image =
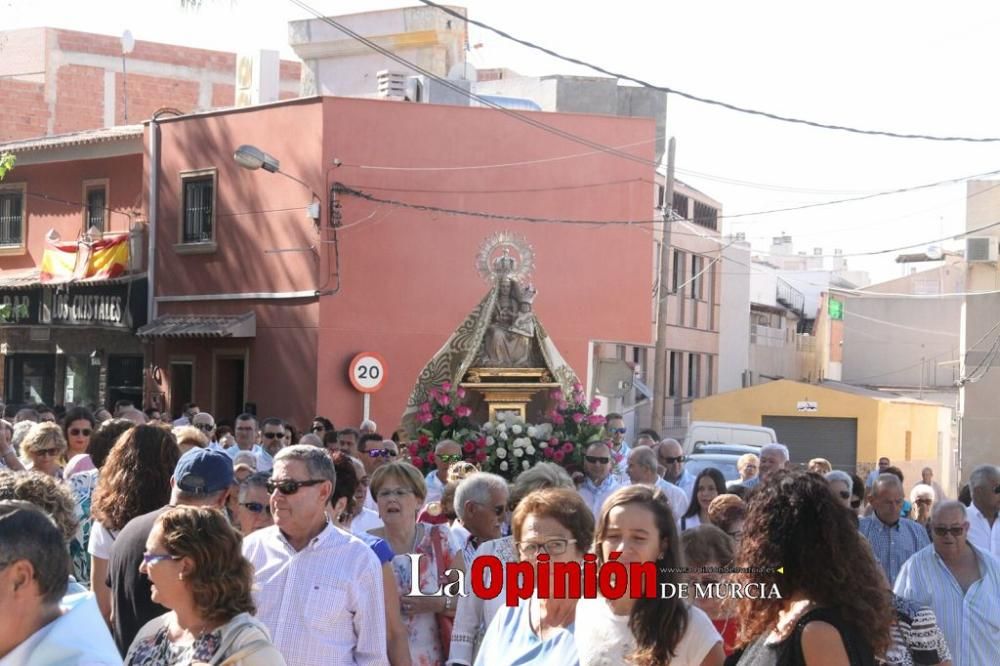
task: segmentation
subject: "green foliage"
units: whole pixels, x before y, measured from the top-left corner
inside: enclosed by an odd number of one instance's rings
[[[5,177],[14,167],[16,156],[12,153],[7,152],[5,153],[0,153],[0,181],[2,181]]]

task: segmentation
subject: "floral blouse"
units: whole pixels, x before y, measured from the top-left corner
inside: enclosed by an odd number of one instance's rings
[[[221,646],[221,629],[201,636],[193,644],[177,645],[170,641],[165,625],[153,635],[137,641],[131,647],[124,666],[188,666],[194,662],[209,662]]]
[[[70,544],[70,550],[73,568],[73,574],[78,581],[87,586],[90,580],[90,556],[88,552],[88,545],[93,522],[91,511],[92,497],[98,481],[98,469],[92,469],[69,476],[68,482],[75,500],[75,510],[79,525],[77,534]]]

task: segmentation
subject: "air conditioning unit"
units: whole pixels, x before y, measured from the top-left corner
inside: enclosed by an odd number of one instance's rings
[[[388,70],[382,70],[377,73],[377,97],[385,99],[404,100],[406,97],[406,75],[398,72],[392,72]]]
[[[966,239],[966,258],[969,263],[996,263],[1000,257],[1000,246],[997,239],[993,237],[970,237]]]

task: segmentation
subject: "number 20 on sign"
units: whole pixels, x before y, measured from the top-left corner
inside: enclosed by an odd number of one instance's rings
[[[386,364],[384,360],[379,354],[372,352],[361,352],[354,357],[349,368],[349,378],[354,388],[361,393],[370,394],[378,391],[384,383],[386,372]]]

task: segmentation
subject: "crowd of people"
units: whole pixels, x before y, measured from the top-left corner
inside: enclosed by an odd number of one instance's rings
[[[866,480],[818,458],[795,466],[785,445],[771,444],[740,458],[735,481],[710,466],[692,475],[680,442],[642,430],[630,445],[622,417],[609,414],[604,438],[586,445],[580,471],[543,461],[509,482],[464,460],[459,442],[436,442],[433,469],[425,475],[409,463],[404,433],[384,438],[371,421],[341,430],[319,415],[303,434],[284,420],[240,414],[228,428],[192,404],[175,420],[120,403],[111,414],[75,408],[60,414],[40,406],[17,410],[0,430],[0,665],[106,664],[259,666],[349,664],[408,666],[542,664],[833,665],[1000,664],[1000,468],[986,464],[970,474],[965,502],[951,499],[928,468],[906,496],[902,472],[884,457]],[[619,597],[561,598],[535,593],[508,607],[505,593],[486,599],[471,592],[468,577],[481,557],[505,563],[656,563],[657,584],[774,586],[779,596],[645,595],[633,579]],[[485,567],[486,587],[510,585]]]

